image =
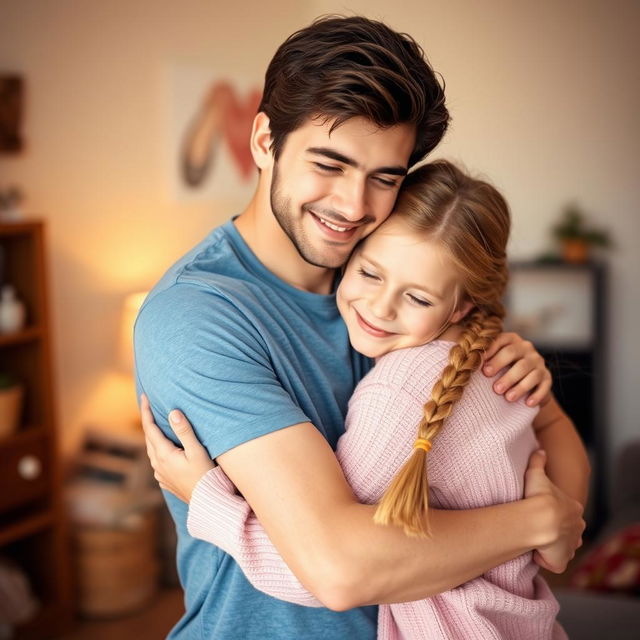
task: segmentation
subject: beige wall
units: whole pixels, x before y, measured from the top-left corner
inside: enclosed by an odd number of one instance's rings
[[[634,75],[640,51],[636,36],[640,7],[634,0],[564,1],[493,0],[488,3],[460,0],[444,2],[407,1],[327,2],[224,3],[186,0],[182,2],[129,0],[91,1],[3,0],[0,24],[0,70],[23,72],[28,83],[27,152],[16,158],[0,157],[0,185],[15,180],[29,195],[26,209],[49,220],[58,391],[65,449],[72,449],[83,424],[93,421],[121,424],[133,410],[133,398],[115,358],[122,298],[128,293],[149,286],[171,262],[211,228],[241,206],[242,199],[183,204],[173,201],[166,182],[166,145],[167,73],[173,63],[207,64],[221,74],[259,80],[269,58],[283,37],[316,15],[329,12],[362,12],[413,34],[423,45],[432,63],[445,77],[454,126],[436,154],[464,160],[469,168],[487,173],[505,192],[513,208],[515,224],[511,252],[516,257],[532,257],[546,245],[548,227],[565,201],[576,199],[614,232],[618,246],[611,256],[610,336],[610,421],[613,449],[639,432],[635,363],[640,361],[640,348],[633,325],[640,311],[637,281],[640,263],[634,242],[640,238],[638,165],[640,90]]]

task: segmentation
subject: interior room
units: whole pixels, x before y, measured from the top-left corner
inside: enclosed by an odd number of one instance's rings
[[[508,251],[512,278],[506,299],[509,327],[537,345],[553,373],[555,394],[575,422],[589,452],[592,474],[584,545],[565,574],[547,576],[561,603],[560,619],[572,638],[600,638],[598,624],[619,624],[620,630],[608,637],[627,638],[640,622],[640,570],[623,583],[589,582],[589,570],[605,572],[602,543],[615,541],[620,555],[640,544],[640,488],[635,471],[640,460],[636,362],[640,360],[635,321],[640,313],[638,182],[640,87],[638,80],[640,6],[635,0],[495,1],[490,3],[358,0],[339,2],[327,0],[226,3],[198,0],[114,0],[107,2],[29,0],[2,3],[0,26],[0,507],[0,598],[12,594],[0,608],[0,637],[64,640],[165,637],[183,611],[182,594],[175,570],[175,533],[146,457],[136,397],[131,340],[134,319],[144,297],[166,270],[210,231],[241,211],[251,197],[258,177],[247,144],[268,61],[286,36],[323,14],[364,15],[413,35],[444,82],[452,126],[429,158],[447,158],[490,180],[507,198],[513,219]],[[231,106],[231,123],[220,137],[211,135],[188,157],[184,149],[194,122],[222,94]],[[586,240],[588,254],[572,254],[565,241]]]

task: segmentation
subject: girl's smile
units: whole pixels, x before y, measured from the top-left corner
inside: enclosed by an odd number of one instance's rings
[[[371,323],[366,321],[358,311],[354,309],[355,316],[362,329],[367,333],[376,337],[381,338],[388,337],[395,334],[391,332],[386,331],[375,326]]]

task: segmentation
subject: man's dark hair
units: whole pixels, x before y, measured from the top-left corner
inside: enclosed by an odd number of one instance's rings
[[[362,17],[330,17],[319,18],[309,26],[294,33],[279,47],[266,72],[264,91],[259,109],[269,117],[274,156],[278,158],[288,134],[301,126],[310,118],[317,117],[332,122],[332,130],[352,117],[363,116],[382,128],[404,123],[415,125],[416,130],[416,144],[410,159],[410,166],[419,161],[439,143],[448,126],[449,115],[445,105],[443,87],[425,58],[423,50],[410,36],[396,32],[383,23]]]

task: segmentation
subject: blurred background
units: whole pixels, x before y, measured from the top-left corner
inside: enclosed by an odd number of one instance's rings
[[[490,2],[409,0],[332,2],[323,0],[226,3],[201,0],[126,0],[94,1],[0,0],[0,76],[21,78],[22,116],[18,149],[0,151],[0,193],[4,192],[4,218],[43,220],[46,242],[40,255],[36,240],[26,240],[28,260],[43,259],[40,277],[48,292],[47,321],[41,323],[46,337],[25,339],[0,354],[0,368],[10,369],[21,346],[42,339],[51,376],[43,383],[62,467],[70,470],[87,451],[87,433],[122,434],[119,447],[136,449],[129,440],[137,414],[127,344],[133,294],[147,291],[170,265],[215,226],[241,210],[251,194],[253,183],[231,143],[217,147],[208,185],[192,188],[180,180],[180,149],[187,125],[205,99],[205,89],[217,80],[234,83],[238,114],[250,103],[250,91],[260,89],[265,68],[276,48],[290,33],[325,13],[362,14],[409,33],[422,45],[431,64],[444,77],[453,126],[432,156],[459,160],[471,171],[488,177],[506,196],[514,213],[510,254],[526,293],[511,298],[523,314],[545,313],[543,293],[556,274],[565,282],[554,295],[578,295],[559,333],[534,328],[531,333],[585,374],[577,392],[592,416],[585,436],[598,463],[596,479],[602,495],[604,519],[613,498],[616,462],[639,434],[637,384],[640,347],[635,324],[639,315],[640,234],[638,160],[640,153],[640,80],[638,71],[640,6],[636,0],[494,1]],[[584,222],[610,238],[609,249],[600,247],[582,267],[532,266],[532,260],[559,252],[553,232],[569,204]],[[17,259],[7,231],[4,284],[11,284],[33,318],[39,303],[28,290],[33,284],[6,274],[30,268]],[[1,541],[19,559],[42,547],[26,540],[13,515],[0,514],[0,527],[15,527]],[[102,474],[109,465],[105,458],[93,462]],[[582,339],[571,344],[573,323]],[[45,535],[42,525],[32,535]],[[94,630],[81,637],[99,637]]]

